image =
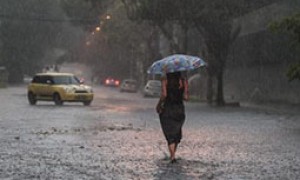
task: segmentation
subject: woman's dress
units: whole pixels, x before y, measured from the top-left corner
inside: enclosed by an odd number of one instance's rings
[[[169,144],[175,143],[176,144],[180,143],[180,141],[182,137],[182,127],[184,123],[185,119],[185,112],[183,100],[183,95],[184,89],[183,84],[180,88],[179,78],[170,76],[171,77],[167,77],[167,96],[165,100],[163,112],[160,115],[160,121],[163,132],[168,143]]]

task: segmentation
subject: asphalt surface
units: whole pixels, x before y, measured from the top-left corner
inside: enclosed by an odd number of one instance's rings
[[[256,106],[228,107],[221,108],[211,107],[202,103],[186,103],[186,120],[183,130],[183,139],[178,149],[178,161],[175,165],[169,163],[166,142],[161,131],[158,117],[154,109],[157,99],[153,98],[144,98],[138,93],[120,93],[116,88],[94,87],[95,99],[91,106],[86,107],[79,103],[66,103],[62,106],[55,106],[53,102],[38,102],[36,106],[30,106],[27,101],[25,85],[0,89],[0,179],[114,179],[118,180],[129,179],[232,179],[262,179],[295,180],[300,178],[300,113],[297,107],[290,108],[286,106],[277,106],[273,105],[269,107]]]

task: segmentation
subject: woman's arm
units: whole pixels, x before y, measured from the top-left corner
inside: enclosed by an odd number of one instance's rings
[[[160,98],[156,106],[156,110],[158,114],[159,112],[159,115],[162,111],[162,105],[164,102],[166,98],[167,94],[167,90],[166,85],[167,87],[167,81],[166,79],[162,79],[161,94]]]
[[[166,79],[162,79],[161,92],[161,98],[165,99],[167,96],[167,80]]]
[[[189,96],[188,85],[188,80],[187,79],[183,79],[184,83],[184,100],[187,101],[189,100]]]

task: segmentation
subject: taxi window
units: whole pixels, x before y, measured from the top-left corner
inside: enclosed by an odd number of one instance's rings
[[[32,83],[46,84],[48,79],[49,80],[52,82],[54,81],[52,80],[51,76],[35,76],[32,81]]]
[[[40,76],[35,76],[32,81],[32,83],[41,83],[41,81]]]

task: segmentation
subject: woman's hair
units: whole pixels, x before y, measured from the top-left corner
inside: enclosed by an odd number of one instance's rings
[[[172,73],[168,73],[166,74],[167,78],[168,79],[173,78],[180,79],[181,77],[181,72],[174,72]]]
[[[165,77],[163,78],[171,79],[169,78],[176,79],[187,79],[187,75],[186,72],[175,72],[171,73],[167,73]]]

